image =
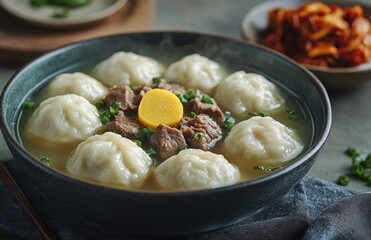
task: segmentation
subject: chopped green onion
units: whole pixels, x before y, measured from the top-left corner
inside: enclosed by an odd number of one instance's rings
[[[348,148],[345,153],[353,159],[354,158],[356,158],[360,156],[360,153],[355,150],[355,148],[349,147]]]
[[[109,109],[110,114],[115,115],[117,114],[120,108],[120,102],[116,101],[112,103]]]
[[[252,116],[256,116],[265,117],[269,116],[269,114],[264,112],[249,112],[248,114]]]
[[[137,88],[132,85],[129,85],[129,88],[134,92],[136,89]]]
[[[158,83],[162,82],[161,81],[161,77],[154,77],[152,80],[152,82],[153,84]]]
[[[184,104],[188,102],[186,97],[182,94],[176,93],[178,94],[175,94],[178,98],[182,104]]]
[[[105,111],[100,114],[100,119],[102,123],[102,124],[106,124],[106,123],[110,122],[111,118],[111,114],[107,111]]]
[[[200,132],[196,132],[194,135],[194,139],[199,140],[200,140],[206,135],[204,133]]]
[[[180,151],[187,149],[187,147],[185,146],[179,146],[178,149]]]
[[[186,92],[185,97],[187,100],[191,100],[198,96],[199,94],[199,93],[196,89],[196,91],[192,89],[188,89]]]
[[[139,139],[142,141],[147,141],[148,134],[149,135],[150,135],[154,133],[154,131],[152,129],[148,128],[144,128],[138,131]]]
[[[259,165],[258,166],[254,166],[254,169],[264,171],[268,173],[273,172],[282,168],[281,166],[267,167]]]
[[[149,148],[144,151],[151,157],[154,157],[152,156],[156,155],[156,153],[153,148]]]
[[[224,125],[227,131],[230,131],[235,125],[235,123],[225,123]]]
[[[40,161],[43,163],[48,164],[53,160],[51,158],[44,156],[40,158]]]
[[[202,102],[208,104],[213,104],[213,103],[212,99],[208,96],[202,96],[201,101]]]
[[[197,116],[198,115],[194,112],[192,111],[186,114],[186,116],[190,118],[193,118]]]
[[[297,112],[293,109],[286,109],[285,111],[287,114],[286,118],[290,120],[296,120],[298,119]]]
[[[98,110],[102,110],[105,106],[105,102],[104,99],[99,99],[98,101],[97,99],[96,106]]]
[[[224,111],[223,114],[224,118],[228,119],[226,118],[231,117],[231,113],[228,111]]]
[[[35,106],[35,104],[32,100],[29,99],[25,100],[22,104],[22,109],[24,110],[29,109]]]
[[[69,16],[69,12],[68,9],[62,9],[55,11],[52,15],[52,17],[57,18],[67,18]]]
[[[348,185],[350,180],[348,176],[344,175],[342,175],[340,176],[339,177],[337,182],[339,185],[346,186]]]
[[[353,164],[352,169],[352,174],[358,177],[360,177],[361,176],[363,171],[363,167],[361,163],[360,162],[356,162],[358,163]]]
[[[348,148],[345,152],[345,154],[351,158],[352,165],[351,166],[351,171],[352,175],[361,180],[367,182],[371,187],[371,153],[369,154],[365,157],[361,157],[361,155],[356,149],[352,147],[348,147]],[[340,184],[338,180],[338,184],[342,185]]]
[[[141,147],[142,146],[142,142],[138,140],[132,140],[137,146]]]

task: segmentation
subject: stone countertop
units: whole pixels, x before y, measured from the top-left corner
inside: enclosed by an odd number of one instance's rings
[[[335,182],[340,174],[348,173],[350,171],[351,161],[343,152],[351,145],[362,153],[367,154],[371,152],[371,106],[369,102],[371,90],[371,81],[360,88],[344,91],[328,91],[332,103],[333,113],[333,127],[327,143],[324,150],[310,171],[308,175]],[[230,1],[220,0],[156,0],[157,6],[152,30],[181,30],[203,32],[215,34],[241,39],[240,34],[240,25],[243,17],[250,8],[261,1],[257,0],[246,1],[242,0],[234,0]],[[17,69],[5,68],[0,66],[0,89],[2,89],[6,82]],[[371,191],[371,187],[360,181],[351,179],[348,188],[358,191]],[[0,159],[10,156],[5,147],[4,143],[0,135]]]

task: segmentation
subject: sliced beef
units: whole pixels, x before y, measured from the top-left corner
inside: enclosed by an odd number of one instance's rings
[[[186,92],[185,88],[180,85],[172,83],[167,83],[163,81],[159,82],[161,83],[152,84],[152,88],[157,88],[169,90],[171,92],[175,94],[185,94]]]
[[[135,89],[134,93],[136,97],[136,103],[138,106],[140,102],[145,93],[148,92],[148,91],[156,88],[169,90],[171,92],[175,94],[181,93],[179,94],[185,94],[186,91],[185,88],[177,84],[172,84],[164,82],[166,81],[162,81],[159,83],[155,83],[151,85],[143,85]]]
[[[154,135],[153,133],[149,138],[150,144],[156,148],[157,152],[158,155],[164,160],[172,156],[177,154],[181,149],[186,147],[187,145],[185,139],[182,134],[182,132],[175,128],[171,127],[168,126],[164,124],[160,124],[154,131]]]
[[[206,103],[202,102],[200,97],[196,97],[192,102],[192,106],[195,113],[200,114],[204,114],[208,115],[214,119],[219,125],[222,125],[224,122],[224,118],[222,110],[219,107],[216,103],[214,99],[210,98],[213,102],[213,104]]]
[[[126,117],[123,111],[119,111],[117,115],[115,117],[115,121],[109,122],[107,125],[107,131],[110,131],[117,132],[122,135],[122,136],[130,139],[134,139],[138,138],[138,132],[141,126],[140,125],[136,120]]]
[[[183,118],[178,126],[183,135],[190,147],[204,150],[208,150],[217,141],[221,138],[222,131],[218,124],[212,119],[208,115],[200,114],[193,118],[185,117]],[[200,133],[204,135],[199,139],[195,138],[195,133]]]
[[[117,100],[120,104],[120,109],[125,110],[131,109],[135,109],[139,106],[136,103],[136,98],[134,92],[127,86],[112,86],[108,91],[108,93],[105,98],[105,102],[107,106],[108,107],[112,105]]]

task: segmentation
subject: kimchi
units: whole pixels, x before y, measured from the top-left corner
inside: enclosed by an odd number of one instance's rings
[[[370,21],[364,14],[363,8],[357,4],[350,7],[342,8],[336,5],[328,5],[318,2],[313,2],[301,6],[295,9],[276,8],[269,12],[269,22],[268,26],[263,32],[263,44],[287,55],[300,63],[326,67],[349,67],[356,66],[369,61],[371,50],[371,26]]]

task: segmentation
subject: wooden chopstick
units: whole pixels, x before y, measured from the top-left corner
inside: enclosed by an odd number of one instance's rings
[[[56,239],[56,238],[46,225],[40,216],[23,193],[22,191],[4,164],[0,161],[0,176],[8,187],[12,193],[16,200],[21,206],[30,219],[34,224],[43,237],[47,240],[52,240]]]

